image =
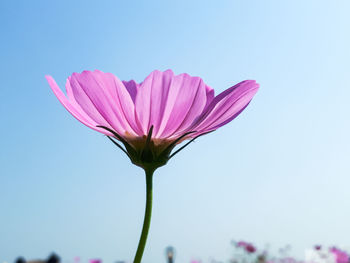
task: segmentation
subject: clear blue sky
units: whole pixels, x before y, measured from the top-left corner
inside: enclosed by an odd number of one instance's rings
[[[199,139],[156,173],[154,191],[154,211],[150,234],[144,257],[144,263],[164,262],[164,248],[170,244],[177,248],[179,262],[188,262],[192,258],[201,258],[206,262],[212,257],[224,260],[230,256],[230,239],[245,239],[261,246],[269,242],[275,248],[291,243],[295,255],[302,256],[304,249],[316,243],[325,244],[350,245],[350,160],[349,86],[350,54],[350,2],[346,0],[245,1],[0,1],[1,56],[0,203],[0,261],[11,261],[20,254],[28,258],[46,257],[53,249],[68,261],[78,255],[85,259],[101,256],[105,263],[118,259],[132,260],[140,233],[144,210],[145,195],[143,171],[132,165],[124,154],[115,147],[103,136],[80,124],[59,104],[43,76],[50,73],[62,87],[67,77],[73,72],[98,69],[116,74],[120,79],[141,81],[154,69],[172,69],[177,73],[185,72],[202,77],[217,93],[244,79],[256,79],[261,85],[260,91],[246,110],[235,121],[213,133]]]

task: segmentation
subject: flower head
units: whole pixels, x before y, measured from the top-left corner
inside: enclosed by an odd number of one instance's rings
[[[256,251],[256,247],[252,244],[244,241],[240,241],[236,243],[236,247],[240,247],[244,249],[246,252],[250,254],[251,253],[257,252]]]
[[[322,248],[322,246],[320,245],[315,245],[314,248],[316,250],[321,250]]]
[[[335,256],[336,263],[349,263],[350,258],[348,254],[346,252],[339,249],[335,247],[331,247],[333,248],[330,248],[330,252]]]
[[[176,75],[170,70],[162,72],[157,70],[153,71],[143,82],[138,83],[133,80],[129,81],[121,81],[115,75],[96,70],[79,73],[74,73],[67,79],[66,88],[67,96],[62,92],[51,76],[46,77],[53,91],[62,104],[74,117],[87,126],[106,135],[127,154],[133,163],[145,169],[155,169],[167,163],[168,160],[178,152],[171,153],[176,145],[187,139],[191,141],[202,135],[215,130],[237,117],[249,103],[257,91],[259,86],[254,80],[243,81],[214,97],[214,90],[204,83],[202,79],[185,74]],[[120,146],[117,141],[124,143],[125,149]]]
[[[248,243],[244,241],[240,241],[236,243],[236,247],[243,247],[244,248]]]
[[[247,244],[245,248],[245,250],[249,253],[254,253],[256,250],[255,246],[251,244]]]

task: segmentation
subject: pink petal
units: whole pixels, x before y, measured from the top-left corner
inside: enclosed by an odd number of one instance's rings
[[[124,85],[129,93],[134,103],[135,103],[136,96],[138,88],[139,88],[140,84],[139,84],[133,80],[129,80],[131,81],[122,81]]]
[[[184,80],[182,86],[175,103],[172,114],[168,121],[166,128],[167,133],[161,135],[164,136],[173,136],[177,137],[181,135],[188,130],[188,129],[203,111],[208,103],[212,100],[214,95],[214,91],[203,82],[203,80],[198,77],[191,77],[184,73]],[[187,103],[181,104],[181,100],[183,100]],[[177,124],[181,122],[180,126]]]
[[[201,117],[199,118],[193,126],[192,129],[197,131],[197,134],[207,132],[218,128],[226,124],[231,121],[239,115],[247,106],[251,100],[258,90],[259,86],[255,81],[251,80],[247,80],[242,82],[241,82],[230,88],[226,90],[214,98],[205,110]]]
[[[193,123],[194,119],[198,117],[203,110],[207,102],[207,98],[210,98],[212,92],[199,77],[192,77],[187,74],[182,74],[175,76],[171,69],[164,72],[156,70],[151,73],[144,81],[139,88],[136,96],[135,105],[136,114],[145,135],[151,126],[154,125],[154,136],[160,138],[165,138],[184,130]]]
[[[205,107],[205,108],[211,103],[214,98],[214,90],[208,86],[206,86],[206,91],[207,101]]]
[[[158,130],[161,123],[166,102],[171,85],[171,82],[173,74],[171,71],[163,72],[165,73],[156,70],[151,73],[144,81],[139,88],[136,96],[135,103],[135,112],[141,127],[144,134],[147,134],[149,130],[152,125],[154,126],[153,134],[156,134]]]
[[[51,76],[47,75],[45,76],[51,88],[58,99],[65,108],[78,120],[82,123],[90,128],[107,135],[111,135],[110,133],[102,129],[96,127],[97,123],[90,118],[83,112],[77,109],[67,98],[58,86],[54,79]]]
[[[75,72],[71,77],[68,78],[69,82],[67,86],[67,93],[70,99],[75,102],[77,106],[89,116],[93,120],[100,125],[106,126],[111,128],[121,135],[127,134],[136,135],[140,133],[140,130],[136,122],[134,114],[134,104],[129,93],[119,79],[111,73],[104,73],[97,70],[93,72],[89,71],[85,71],[80,74]]]

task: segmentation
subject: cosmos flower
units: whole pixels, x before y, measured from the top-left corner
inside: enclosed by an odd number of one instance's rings
[[[96,70],[79,73],[74,73],[67,79],[66,88],[67,96],[62,92],[51,76],[45,76],[56,96],[67,110],[82,123],[91,128],[108,136],[112,140],[117,140],[124,144],[126,153],[133,163],[144,168],[157,168],[165,164],[174,154],[170,154],[175,146],[187,139],[191,140],[199,136],[215,130],[231,121],[239,115],[249,103],[257,91],[259,86],[254,80],[243,81],[214,97],[214,90],[204,83],[202,79],[185,74],[176,75],[170,70],[162,72],[157,70],[153,71],[143,82],[138,83],[133,80],[127,81],[120,81],[115,75]]]
[[[244,249],[247,253],[254,253],[256,251],[256,247],[253,244],[245,242],[246,241],[240,241],[236,243],[236,247],[240,247]]]
[[[242,81],[214,97],[214,90],[204,83],[202,79],[185,74],[176,75],[170,70],[162,72],[157,70],[153,71],[143,82],[138,83],[133,80],[127,81],[121,81],[115,75],[96,70],[72,74],[66,81],[66,96],[61,90],[51,76],[46,76],[50,86],[58,99],[71,114],[82,123],[91,128],[106,135],[117,146],[126,153],[132,163],[143,168],[146,174],[146,207],[143,227],[137,251],[133,263],[140,263],[145,246],[150,225],[152,202],[152,183],[154,171],[159,167],[164,165],[177,153],[198,137],[213,131],[233,120],[246,108],[257,91],[259,86],[255,81],[251,80]],[[178,149],[173,151],[176,146],[186,140],[190,140]],[[123,144],[124,148],[119,143]]]
[[[256,250],[255,246],[251,244],[247,244],[245,248],[245,250],[249,253],[254,253]]]
[[[236,247],[243,247],[244,248],[247,244],[248,243],[244,241],[240,241],[236,243]]]
[[[346,252],[339,249],[335,247],[331,247],[333,248],[330,248],[330,252],[335,256],[336,263],[349,263],[350,259],[349,255]]]

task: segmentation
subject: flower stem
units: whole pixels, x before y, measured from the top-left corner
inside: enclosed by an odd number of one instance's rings
[[[152,204],[152,193],[153,187],[152,185],[154,169],[145,169],[146,179],[146,204],[145,213],[142,231],[137,250],[133,263],[140,263],[142,258],[147,239],[148,234],[151,220]]]

